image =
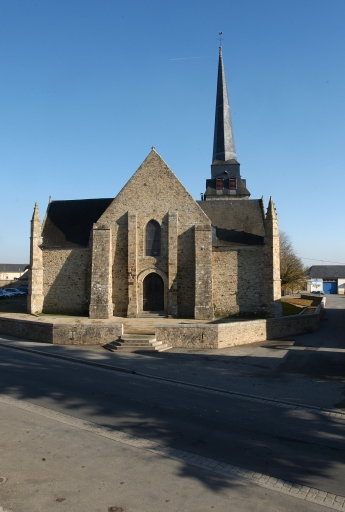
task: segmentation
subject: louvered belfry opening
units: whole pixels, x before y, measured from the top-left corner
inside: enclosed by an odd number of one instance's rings
[[[161,230],[160,226],[158,222],[154,220],[150,220],[146,226],[146,256],[159,257],[161,252]]]
[[[216,190],[220,191],[223,190],[223,179],[221,178],[217,178],[216,181]]]

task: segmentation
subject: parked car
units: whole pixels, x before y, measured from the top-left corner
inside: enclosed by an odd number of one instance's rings
[[[17,287],[17,289],[25,293],[26,294],[28,294],[28,285],[21,285]]]
[[[5,290],[0,290],[0,299],[4,299],[13,297],[13,295],[8,293],[9,292],[3,291]]]
[[[20,288],[13,288],[13,290],[16,294],[18,296],[22,296],[26,295],[26,292],[25,292],[21,290],[18,289]]]
[[[5,288],[4,291],[11,295],[13,297],[21,295],[25,295],[25,293],[18,290],[19,289],[13,288]]]
[[[322,291],[313,291],[310,293],[315,294],[324,295],[324,292]]]

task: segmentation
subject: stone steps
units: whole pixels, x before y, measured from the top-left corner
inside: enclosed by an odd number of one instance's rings
[[[132,334],[124,334],[116,340],[110,343],[103,345],[103,349],[104,348],[112,352],[117,351],[133,352],[136,351],[157,351],[161,352],[173,348],[169,345],[160,341],[157,341],[154,335]]]
[[[137,318],[167,318],[167,316],[166,312],[162,311],[151,312],[149,311],[142,311],[144,312],[140,312],[137,316]]]

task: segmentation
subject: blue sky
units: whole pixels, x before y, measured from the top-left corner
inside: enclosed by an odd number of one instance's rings
[[[223,52],[238,160],[253,198],[274,196],[281,229],[291,236],[296,251],[306,265],[324,262],[345,263],[345,235],[344,231],[345,183],[343,164],[345,124],[345,0],[204,0],[164,2],[156,0],[34,0],[0,0],[0,132],[1,184],[0,263],[24,263],[29,261],[29,229],[34,203],[38,202],[42,219],[50,196],[55,199],[114,197],[143,161],[153,146],[197,200],[210,174],[218,57],[218,32],[223,31]]]

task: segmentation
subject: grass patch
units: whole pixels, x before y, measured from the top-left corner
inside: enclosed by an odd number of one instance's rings
[[[283,298],[281,299],[283,314],[283,316],[295,315],[301,313],[301,312],[304,308],[309,307],[313,305],[313,299],[288,298]]]

